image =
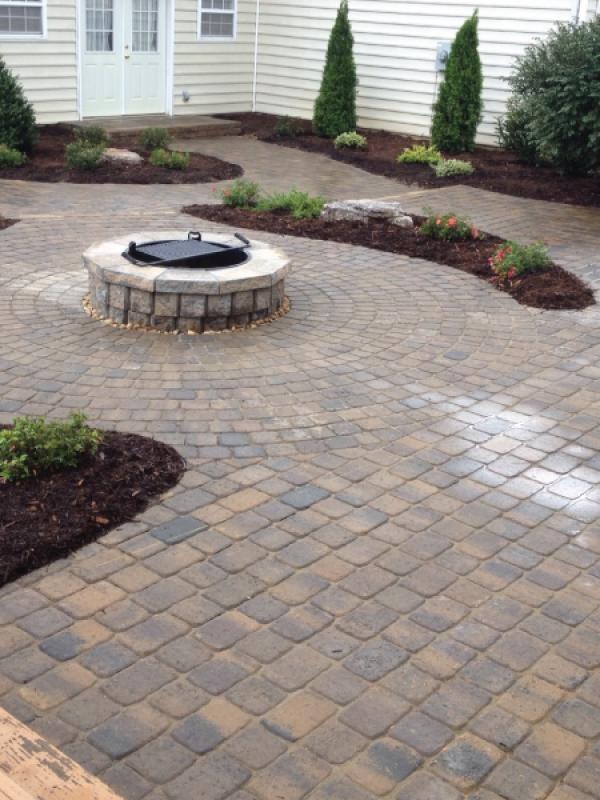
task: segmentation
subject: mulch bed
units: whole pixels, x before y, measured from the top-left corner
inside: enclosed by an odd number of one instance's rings
[[[79,467],[49,474],[15,483],[0,483],[0,586],[21,575],[64,556],[97,538],[116,526],[131,519],[148,505],[151,499],[177,484],[185,469],[184,460],[172,447],[149,438],[133,434],[106,432],[96,455],[87,457]]]
[[[423,141],[396,133],[374,130],[360,130],[368,139],[367,151],[336,150],[331,140],[313,135],[310,122],[303,120],[294,121],[303,132],[295,137],[277,137],[275,131],[278,117],[260,113],[218,115],[240,121],[243,133],[253,135],[260,139],[288,147],[323,154],[373,173],[428,188],[438,188],[460,184],[515,196],[588,206],[600,207],[600,180],[596,177],[566,177],[550,167],[534,167],[523,163],[511,152],[497,148],[478,147],[474,152],[451,156],[472,162],[475,168],[474,175],[445,178],[437,178],[429,165],[398,164],[395,157],[406,148]]]
[[[20,220],[7,218],[0,216],[0,231],[6,229],[15,224]]]
[[[72,126],[61,124],[41,126],[39,144],[23,166],[0,169],[0,179],[11,179],[49,182],[137,184],[184,184],[212,182],[235,178],[243,174],[242,168],[214,157],[198,154],[190,154],[190,166],[184,170],[171,170],[165,167],[155,167],[146,160],[140,164],[129,164],[122,162],[103,162],[94,170],[70,169],[66,166],[64,154],[65,146],[74,140],[74,132]],[[128,149],[138,152],[145,158],[150,155],[139,150],[138,134],[114,133],[110,139],[110,146]]]
[[[424,218],[413,215],[415,228],[403,228],[384,221],[371,221],[367,224],[347,221],[330,221],[319,218],[298,220],[287,214],[263,212],[211,204],[205,205],[194,205],[183,208],[184,212],[203,219],[248,229],[268,231],[278,234],[333,241],[401,254],[447,265],[489,281],[494,275],[488,261],[502,240],[488,233],[484,239],[455,242],[445,242],[421,235],[417,227]],[[592,290],[576,276],[557,265],[527,275],[509,285],[496,287],[507,292],[521,304],[543,309],[582,309],[595,303]]]

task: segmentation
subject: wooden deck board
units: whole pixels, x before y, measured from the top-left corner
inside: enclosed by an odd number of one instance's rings
[[[0,708],[0,800],[122,800],[116,794],[97,778],[89,774],[79,765],[5,711]],[[19,788],[22,794],[16,793]]]

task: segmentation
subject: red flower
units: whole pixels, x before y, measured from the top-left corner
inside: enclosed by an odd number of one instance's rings
[[[457,224],[457,219],[454,217],[452,217],[448,219],[448,223],[447,224],[451,227],[455,227]]]

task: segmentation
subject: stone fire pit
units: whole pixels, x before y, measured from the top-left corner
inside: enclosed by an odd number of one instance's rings
[[[121,256],[131,240],[138,242],[168,239],[187,239],[187,232],[175,231],[143,231],[93,245],[83,255],[83,263],[89,275],[90,305],[95,313],[116,323],[150,327],[163,331],[195,332],[216,331],[265,319],[279,311],[284,303],[284,281],[289,269],[289,260],[284,252],[263,242],[252,240],[246,261],[236,266],[214,269],[160,266],[136,266]],[[230,242],[233,236],[210,233],[202,236],[214,242]]]

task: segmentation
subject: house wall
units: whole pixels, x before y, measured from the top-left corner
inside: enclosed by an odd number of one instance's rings
[[[73,0],[48,0],[47,9],[47,35],[46,39],[12,40],[0,39],[0,52],[8,65],[19,77],[24,87],[26,95],[34,105],[39,121],[45,123],[74,120],[78,117],[77,99],[76,4]]]
[[[399,131],[416,135],[427,135],[430,129],[432,104],[436,95],[438,80],[435,68],[437,42],[451,41],[464,19],[472,13],[474,5],[455,0],[348,0],[355,41],[355,54],[359,78],[358,111],[360,125]],[[261,0],[258,73],[256,110],[278,114],[292,114],[309,119],[320,82],[328,36],[336,14],[338,0],[302,0],[292,3],[285,0]],[[537,36],[543,36],[556,21],[571,19],[573,0],[482,0],[477,3],[480,16],[480,50],[484,73],[484,116],[477,135],[482,143],[494,144],[496,119],[502,113],[509,91],[504,79],[510,72],[516,58]],[[582,4],[595,4],[597,0],[581,0]]]
[[[235,41],[217,42],[199,41],[197,37],[198,0],[176,0],[174,78],[174,114],[218,113],[250,110],[252,101],[256,6],[256,0],[237,0],[237,35]],[[192,95],[188,103],[183,101],[182,92],[185,88]]]

